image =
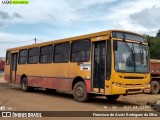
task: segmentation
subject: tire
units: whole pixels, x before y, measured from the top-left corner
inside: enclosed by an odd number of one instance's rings
[[[160,86],[159,82],[154,80],[155,81],[151,81],[151,92],[150,90],[151,94],[158,94],[160,90]]]
[[[73,92],[74,99],[79,102],[86,102],[89,98],[89,94],[87,93],[86,86],[84,82],[80,81],[81,82],[78,82],[74,85]]]
[[[108,95],[106,96],[107,100],[108,101],[114,101],[118,99],[120,95]]]
[[[33,91],[34,89],[34,87],[29,87],[28,85],[28,81],[26,77],[24,77],[23,79],[22,77],[21,88],[23,92],[26,92]]]

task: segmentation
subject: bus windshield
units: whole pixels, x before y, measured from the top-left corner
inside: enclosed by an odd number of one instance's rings
[[[139,72],[148,73],[149,71],[149,64],[148,47],[146,45],[134,43],[127,42],[121,41],[116,41],[115,39],[114,43],[114,47],[115,63],[115,69],[116,71],[131,72]]]

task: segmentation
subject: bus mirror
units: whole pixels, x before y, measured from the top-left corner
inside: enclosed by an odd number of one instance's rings
[[[117,46],[117,41],[114,41],[113,44],[114,48],[113,46],[115,52],[116,50],[117,52],[118,44]]]

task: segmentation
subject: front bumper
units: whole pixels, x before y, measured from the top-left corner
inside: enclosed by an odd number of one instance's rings
[[[150,85],[143,87],[132,87],[128,88],[116,86],[112,84],[112,94],[120,94],[124,95],[131,94],[147,93],[151,92],[150,91]]]

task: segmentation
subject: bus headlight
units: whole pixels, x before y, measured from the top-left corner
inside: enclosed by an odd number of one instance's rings
[[[148,84],[150,83],[146,83],[142,85],[147,86],[150,85]]]
[[[120,83],[116,82],[114,82],[114,85],[120,87],[124,87],[124,85]]]

